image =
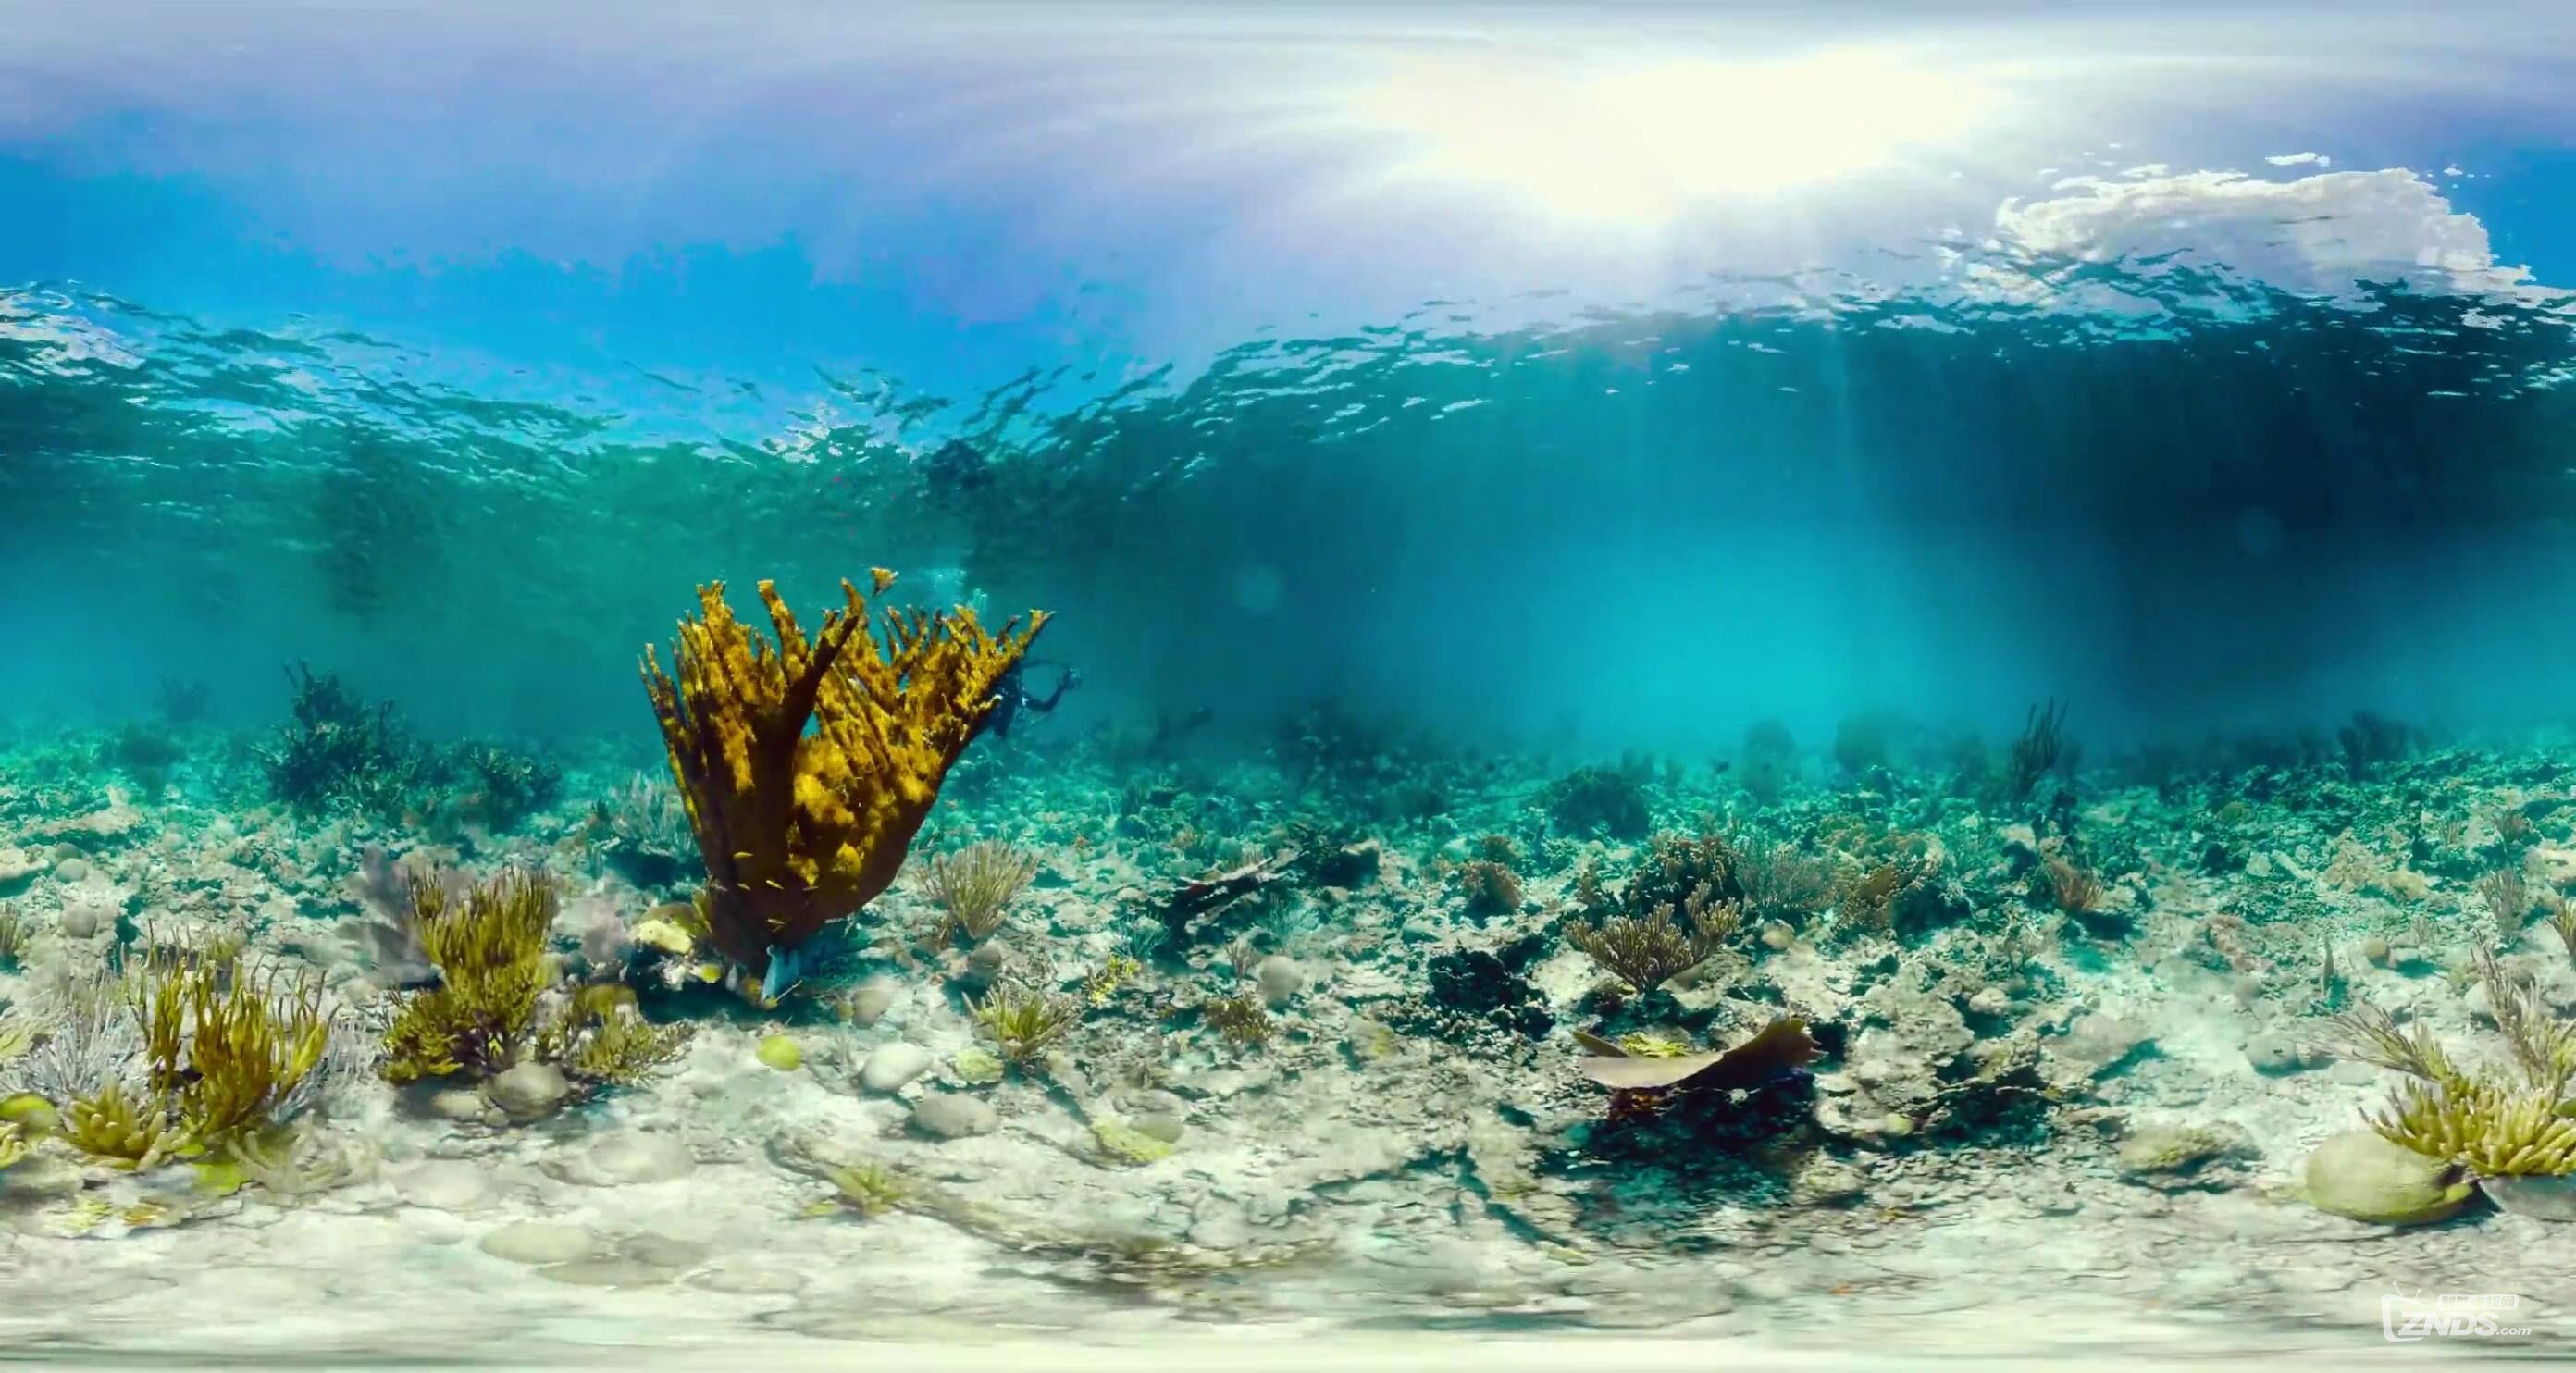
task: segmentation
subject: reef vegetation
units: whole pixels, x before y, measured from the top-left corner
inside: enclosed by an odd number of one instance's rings
[[[2086,757],[2054,702],[1993,743],[1865,713],[1813,752],[1767,721],[1718,759],[1470,756],[1411,726],[1319,704],[1241,736],[1141,720],[984,729],[1048,616],[986,628],[975,609],[879,609],[895,580],[880,570],[807,631],[767,582],[763,634],[706,585],[626,736],[525,749],[427,738],[324,671],[292,669],[283,725],[245,735],[189,718],[17,734],[0,754],[0,1210],[23,1229],[100,1239],[417,1182],[444,1153],[519,1159],[568,1185],[683,1176],[703,1157],[781,1179],[780,1221],[937,1225],[1163,1293],[1232,1273],[1315,1262],[1354,1195],[1398,1231],[1463,1206],[1481,1242],[1539,1265],[1605,1264],[1758,1238],[1920,1224],[1994,1178],[2092,1178],[2089,1205],[2153,1215],[2174,1196],[2240,1197],[2327,1224],[2389,1227],[2568,1208],[2551,1184],[2576,1175],[2576,798],[2540,753],[2357,718],[2332,736]],[[1142,1197],[1147,1219],[1120,1230],[1067,1220]]]

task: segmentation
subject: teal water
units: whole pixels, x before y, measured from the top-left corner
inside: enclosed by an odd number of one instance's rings
[[[2576,157],[2567,136],[2576,28],[2525,10],[1879,6],[1058,7],[361,9],[126,4],[23,23],[0,67],[0,707],[0,910],[31,942],[0,952],[0,1089],[61,1081],[82,980],[126,976],[158,942],[228,938],[326,981],[357,1057],[312,1138],[381,1141],[384,1177],[169,1225],[65,1233],[63,1215],[151,1184],[58,1149],[61,1183],[0,1182],[0,1282],[67,1314],[131,1272],[168,1284],[102,1325],[160,1349],[187,1289],[153,1253],[239,1257],[259,1227],[301,1262],[512,1294],[454,1348],[498,1358],[506,1315],[546,1324],[548,1359],[615,1344],[937,1338],[1050,1283],[1043,1319],[1079,1331],[1116,1284],[1157,1289],[1104,1234],[1239,1255],[1303,1225],[1335,1261],[1170,1302],[1187,1320],[1317,1318],[1350,1332],[1666,1327],[1813,1351],[1854,1291],[1853,1344],[1948,1299],[1936,1258],[1988,1223],[2049,1233],[1993,1290],[2045,1295],[2058,1274],[2127,1273],[2084,1311],[2193,1311],[2280,1358],[2370,1339],[2371,1283],[2491,1282],[2565,1332],[2551,1225],[2517,1213],[2368,1236],[2363,1279],[2250,1278],[2306,1151],[2383,1099],[2371,1058],[2306,1052],[2362,1001],[2470,1036],[2477,951],[2557,1007],[2576,1003],[2555,920],[2576,881],[2563,757],[2576,671],[2554,645],[2576,585]],[[746,1008],[633,934],[707,876],[668,794],[663,740],[635,670],[710,582],[775,582],[808,623],[873,567],[901,574],[885,602],[1050,613],[1030,685],[1077,684],[967,751],[905,872],[796,1003]],[[695,1036],[683,1065],[535,1124],[381,1082],[362,1060],[418,989],[365,944],[400,856],[477,875],[533,866],[560,888],[552,997],[614,983]],[[1603,1148],[1570,1029],[1725,1045],[1779,1013],[1822,1025],[1822,1095],[1718,1132],[1768,1183]],[[880,1325],[725,1267],[725,1235],[799,1223],[799,1130],[895,1140],[887,1165],[1082,1232],[1042,1240],[917,1199],[863,1275],[926,1271],[924,1309]],[[1566,926],[1693,834],[1815,865],[1805,904],[1744,902],[1722,992],[1603,987]],[[1949,1123],[1929,1085],[1893,1135],[1835,1105],[1877,1035],[2070,1055],[2109,1019],[2152,1046],[2049,1086],[2052,1120]],[[992,1085],[957,1067],[993,978],[1069,996],[1132,947],[1160,988],[1091,1010],[1074,1068]],[[901,935],[941,905],[921,859],[984,838],[1015,844],[1039,875],[985,967]],[[283,763],[319,679],[388,722],[391,781],[318,783]],[[2097,1190],[2126,1139],[2179,1119],[2237,1130],[2218,1183]],[[697,1164],[629,1213],[557,1186],[621,1131],[689,1142]],[[1136,931],[1192,882],[1250,867],[1293,874],[1221,933],[1154,951]],[[499,1224],[561,1213],[597,1232],[534,1297],[476,1249]],[[438,1340],[359,1322],[281,1327],[219,1321],[239,1349],[436,1355]],[[1301,969],[1269,1049],[1224,1041],[1203,1009],[1274,955]],[[1188,1103],[1176,1159],[1103,1161],[1087,1126],[1174,1110]],[[1000,1102],[1001,1132],[929,1148],[921,1097]],[[682,1276],[737,1303],[639,1338],[653,1283]],[[870,1052],[899,1040],[940,1062],[902,1097],[854,1086]],[[2013,751],[2045,702],[2065,704],[2066,747],[2013,781]],[[643,1229],[709,1247],[711,1267],[653,1267],[618,1247]],[[1867,1201],[1818,1200],[1812,1158],[1870,1173]],[[784,1096],[752,1054],[776,1032],[808,1046]],[[871,982],[905,989],[891,1020],[851,1021],[847,998]],[[1938,1213],[1874,1269],[1869,1222]],[[1869,998],[1921,971],[1938,1025]],[[2076,1209],[1985,1179],[2061,1170]],[[0,1319],[26,1350],[72,1350],[85,1336]],[[1343,1166],[1354,1135],[1404,1140],[1382,1167]],[[1977,1350],[2065,1353],[2034,1331]]]
[[[702,427],[594,398],[502,399],[408,373],[432,360],[349,332],[216,330],[111,298],[37,287],[12,292],[9,506],[30,520],[8,555],[29,596],[10,688],[26,709],[134,711],[160,672],[184,667],[235,721],[275,709],[278,661],[324,660],[456,728],[579,731],[613,709],[642,724],[627,661],[701,579],[774,577],[805,600],[862,564],[907,569],[923,596],[1062,610],[1052,653],[1084,668],[1086,716],[1205,710],[1248,725],[1322,695],[1473,735],[1589,747],[1702,747],[1778,713],[1813,731],[1867,708],[1994,728],[2028,695],[2071,695],[2104,736],[2176,745],[2213,733],[2332,725],[2357,708],[2473,726],[2554,714],[2566,686],[2528,636],[2569,589],[2557,519],[2566,303],[2549,291],[2502,301],[2376,286],[2336,302],[2245,286],[2229,311],[2076,328],[2061,312],[1928,293],[1867,302],[1824,280],[1802,302],[1715,317],[1667,310],[1482,334],[1426,313],[1353,335],[1243,345],[1202,374],[1076,402],[1047,378],[953,401],[820,378],[866,396],[764,394],[777,428]],[[2164,311],[2224,276],[2015,261]],[[727,383],[672,385],[692,410]]]
[[[1802,173],[1793,137],[1705,130],[1658,175],[1600,172],[1597,213],[1549,198],[1570,153],[1531,133],[1518,163],[1401,102],[1447,20],[1387,21],[1386,50],[1137,17],[989,33],[922,20],[796,79],[747,54],[791,15],[744,22],[675,90],[645,51],[563,21],[560,71],[540,57],[556,27],[399,17],[302,37],[245,11],[236,63],[192,66],[180,26],[132,49],[132,89],[85,87],[79,46],[30,44],[6,175],[14,201],[49,207],[10,230],[8,549],[32,644],[64,643],[106,615],[128,628],[115,654],[17,653],[0,690],[31,707],[130,709],[164,662],[200,660],[233,719],[274,707],[273,662],[312,657],[486,725],[545,731],[592,723],[695,580],[773,576],[808,596],[863,562],[906,569],[924,593],[1063,607],[1062,649],[1092,671],[1084,711],[1212,709],[1245,720],[1319,693],[1514,737],[1697,747],[1762,716],[1887,708],[1999,729],[2035,694],[2079,698],[2098,729],[2141,740],[2332,722],[2356,707],[2475,723],[2548,712],[2558,683],[2518,642],[2566,585],[2552,533],[2564,408],[2563,161],[2545,128],[2547,44],[2493,48],[2491,89],[2407,29],[2356,23],[2299,72],[2263,68],[2253,22],[2031,26],[2008,62],[1990,25],[1889,25],[1882,40],[1806,48],[1826,81],[1843,51],[1922,49],[1926,100],[1980,109],[1944,144],[1871,107],[1815,144],[1864,168]],[[1554,20],[1534,13],[1467,45],[1429,96],[1575,100],[1622,51],[1590,29],[1556,75],[1489,75]],[[1673,14],[1718,63],[1788,48],[1780,23]],[[2175,108],[2192,64],[2274,94],[2236,125]],[[1635,210],[1617,190],[1679,177],[1783,181]],[[1046,76],[1045,33],[1090,57],[1133,31],[1132,50]],[[1194,51],[1240,72],[1235,91],[1175,74]],[[970,481],[926,461],[953,440],[977,455]],[[663,115],[623,122],[616,101],[658,89]],[[489,108],[443,102],[443,71]]]

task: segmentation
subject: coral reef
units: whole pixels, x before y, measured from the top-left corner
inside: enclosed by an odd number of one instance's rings
[[[171,1272],[304,1264],[327,1249],[374,1291],[417,1286],[419,1246],[344,1244],[342,1227],[391,1216],[468,1259],[441,1272],[485,1301],[532,1276],[550,1291],[690,1289],[753,1297],[786,1320],[877,1336],[885,1316],[849,1308],[929,1253],[1006,1246],[1016,1271],[1125,1296],[1144,1311],[1265,1315],[1343,1299],[1361,1314],[1523,1311],[1594,1323],[1693,1319],[1679,1271],[1778,1303],[1961,1300],[1956,1254],[1979,1253],[1978,1280],[2053,1299],[2091,1273],[2123,1295],[2199,1265],[2235,1300],[2297,1303],[2366,1278],[2486,1272],[2576,1243],[2576,1144],[2565,1113],[2576,983],[2576,804],[2546,746],[2489,751],[2420,740],[2356,773],[2333,739],[2233,741],[2086,763],[2054,705],[2032,711],[2022,748],[1859,717],[1810,755],[1770,728],[1719,767],[1634,756],[1575,785],[1546,756],[1447,748],[1407,725],[1316,709],[1235,753],[1221,728],[1143,763],[1119,730],[1047,729],[978,744],[979,785],[947,786],[995,664],[1027,643],[909,616],[863,650],[856,598],[809,641],[775,604],[768,642],[709,610],[656,690],[674,783],[634,774],[641,737],[555,744],[530,758],[587,805],[488,805],[462,751],[411,745],[402,806],[260,807],[266,770],[238,737],[197,729],[159,793],[96,777],[114,731],[66,729],[0,749],[0,1226],[93,1253],[140,1234]],[[28,1278],[0,1325],[57,1330],[91,1264]],[[693,902],[683,880],[722,836],[754,837]],[[771,960],[757,990],[721,963],[754,941]],[[2401,1075],[2384,1101],[2334,1051]],[[2334,1269],[2262,1286],[2312,1252]]]

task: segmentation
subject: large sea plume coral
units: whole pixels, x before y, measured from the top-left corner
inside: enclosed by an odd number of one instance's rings
[[[943,613],[888,610],[882,617],[884,645],[868,632],[871,611],[858,589],[844,580],[846,607],[832,610],[810,642],[770,582],[757,584],[777,640],[774,648],[734,617],[719,581],[699,588],[702,615],[679,623],[674,676],[664,674],[649,644],[641,668],[709,878],[696,903],[709,940],[726,959],[764,980],[764,996],[776,994],[772,954],[797,950],[830,922],[853,914],[891,885],[951,766],[991,716],[999,687],[1049,617],[1042,611],[988,633],[970,607]],[[895,577],[881,568],[873,572],[873,594],[883,594]]]

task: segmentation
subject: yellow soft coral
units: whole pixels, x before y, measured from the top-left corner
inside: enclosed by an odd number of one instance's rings
[[[2576,1121],[2563,1117],[2554,1091],[2516,1088],[2494,1081],[2455,1076],[2437,1083],[2404,1083],[2391,1107],[2367,1121],[2383,1138],[2424,1155],[2464,1166],[2483,1177],[2560,1176],[2576,1173]]]
[[[843,581],[847,608],[832,610],[810,643],[769,581],[757,585],[777,638],[775,650],[734,618],[719,582],[699,588],[702,618],[681,621],[675,653],[676,680],[663,673],[649,644],[641,667],[709,877],[698,904],[716,951],[756,976],[770,969],[772,951],[795,950],[828,923],[854,913],[890,886],[950,767],[986,721],[998,701],[997,690],[1048,618],[1043,611],[989,634],[968,607],[944,614],[889,611],[883,616],[884,649],[868,631],[870,608],[855,587]],[[894,574],[877,569],[872,591],[883,593]]]
[[[414,874],[410,886],[413,917],[424,953],[441,974],[439,984],[407,996],[387,1032],[381,1072],[396,1084],[459,1074],[478,1077],[495,1075],[513,1064],[535,1030],[540,1000],[554,976],[543,955],[559,901],[551,884],[539,872],[515,868],[451,894],[442,874]]]
[[[237,946],[202,950],[154,949],[129,984],[133,1015],[143,1030],[149,1100],[119,1114],[126,1103],[105,1094],[93,1101],[92,1123],[103,1139],[119,1132],[106,1124],[121,1119],[138,1128],[165,1116],[182,1130],[178,1145],[189,1151],[210,1147],[244,1130],[265,1127],[321,1063],[330,1034],[319,977],[274,966],[256,967],[243,959]],[[130,1128],[123,1131],[129,1143],[143,1137]]]

